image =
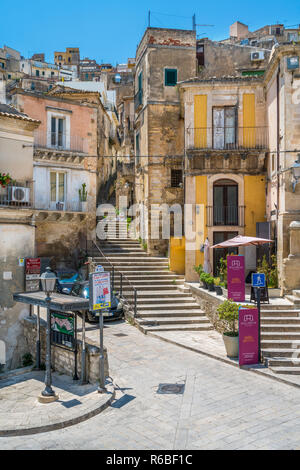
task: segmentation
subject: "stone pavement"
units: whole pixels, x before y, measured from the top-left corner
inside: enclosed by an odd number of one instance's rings
[[[295,449],[300,447],[300,393],[299,389],[235,367],[144,334],[127,323],[120,322],[107,324],[104,330],[105,344],[108,348],[110,372],[117,390],[115,402],[100,414],[86,421],[63,429],[22,437],[0,437],[0,449],[142,449],[176,449]],[[185,384],[184,394],[157,394],[158,385],[164,383]],[[97,334],[96,327],[89,325],[88,330],[91,335]]]
[[[38,402],[37,398],[45,387],[44,380],[45,376],[45,372],[41,371],[24,371],[24,373],[13,376],[11,373],[8,378],[0,380],[0,436],[33,434],[61,428],[75,424],[91,417],[99,413],[108,406],[114,398],[114,390],[112,385],[108,384],[106,394],[98,394],[96,385],[79,385],[77,381],[73,381],[71,377],[54,373],[52,375],[53,390],[59,395],[59,399],[54,402],[46,404],[42,404]]]
[[[233,366],[239,367],[238,360],[237,358],[230,358],[227,356],[225,346],[222,337],[222,335],[215,330],[210,331],[169,331],[163,332],[149,333],[147,334],[162,339],[162,340],[185,348],[232,365]],[[262,364],[243,367],[254,373],[261,374],[274,380],[300,388],[300,375],[282,375],[276,374],[268,367]]]

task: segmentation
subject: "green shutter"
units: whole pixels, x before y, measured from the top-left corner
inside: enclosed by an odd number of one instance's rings
[[[165,69],[165,86],[175,86],[177,83],[177,69]]]

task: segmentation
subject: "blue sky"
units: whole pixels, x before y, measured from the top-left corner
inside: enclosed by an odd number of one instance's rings
[[[2,1],[1,9],[0,48],[5,44],[20,51],[23,56],[28,57],[37,52],[45,52],[47,61],[53,62],[53,51],[64,51],[66,47],[80,47],[80,56],[94,58],[99,62],[123,63],[127,61],[127,57],[134,57],[137,45],[141,38],[148,22],[148,10],[151,10],[151,26],[188,29],[192,29],[192,15],[196,13],[196,23],[213,25],[215,26],[197,26],[197,34],[201,37],[209,37],[216,40],[228,37],[229,25],[238,20],[248,25],[252,31],[266,24],[283,23],[287,26],[300,24],[300,0],[254,0],[246,2],[242,0],[189,1],[176,0],[168,1],[151,0],[147,3],[128,0],[127,2],[118,0],[109,1],[93,0],[54,0],[47,2],[32,0]]]

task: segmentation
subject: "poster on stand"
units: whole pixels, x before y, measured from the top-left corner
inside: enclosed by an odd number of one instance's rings
[[[94,273],[90,274],[90,310],[95,311],[108,308],[111,306],[111,294],[110,273],[108,272],[104,272],[100,273]]]
[[[238,255],[227,255],[227,279],[228,299],[238,302],[245,302],[245,265],[244,256]]]
[[[240,308],[239,311],[239,365],[251,365],[259,363],[259,331],[258,312],[257,308],[246,309]]]

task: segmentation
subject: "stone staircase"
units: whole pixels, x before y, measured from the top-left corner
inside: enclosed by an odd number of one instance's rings
[[[118,272],[114,272],[114,290],[120,292],[120,273],[122,273],[122,293],[126,299],[133,303],[134,299],[133,285],[137,291],[137,313],[135,318],[137,325],[142,332],[185,330],[210,330],[214,328],[191,294],[189,288],[184,286],[184,277],[170,271],[168,265],[168,258],[150,256],[142,249],[138,241],[126,237],[126,229],[117,226],[116,232],[107,231],[107,240],[98,240],[97,243],[103,254],[95,246],[89,250],[89,256],[92,256],[95,262],[102,265],[106,271],[112,272],[114,267]]]
[[[268,305],[262,304],[261,309],[261,350],[263,358],[266,364],[274,373],[283,374],[300,374],[300,311],[295,304],[286,305]]]

